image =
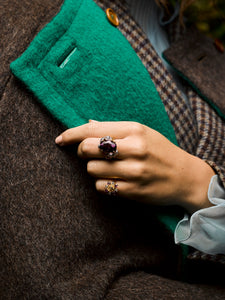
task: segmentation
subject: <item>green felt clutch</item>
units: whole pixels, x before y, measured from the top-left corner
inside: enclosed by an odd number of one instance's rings
[[[35,94],[38,99],[51,113],[58,120],[68,127],[73,127],[86,123],[90,119],[101,121],[135,121],[146,125],[160,132],[176,145],[177,143],[174,131],[158,93],[146,69],[127,40],[118,29],[109,22],[104,11],[91,0],[66,0],[59,14],[39,33],[25,52],[15,61],[11,65],[11,71]],[[181,217],[173,207],[159,214],[159,218],[173,233],[176,226]]]

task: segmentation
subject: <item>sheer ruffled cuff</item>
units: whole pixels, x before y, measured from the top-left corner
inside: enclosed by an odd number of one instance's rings
[[[190,216],[186,214],[182,220],[177,224],[174,235],[175,239],[175,243],[180,244],[180,243],[188,245],[193,247],[203,252],[210,254],[225,254],[225,191],[220,182],[218,175],[214,175],[211,179],[208,191],[208,196],[209,200],[214,206],[207,208],[199,210]]]

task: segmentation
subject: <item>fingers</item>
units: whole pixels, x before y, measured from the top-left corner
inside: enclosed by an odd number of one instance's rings
[[[102,152],[99,148],[100,140],[99,138],[88,138],[84,140],[79,144],[78,150],[77,152],[79,157],[86,158],[99,158],[103,159],[104,158],[104,154]],[[115,143],[116,141],[117,147],[121,142],[121,140],[114,140]],[[117,154],[117,158],[119,158],[118,156]]]
[[[142,143],[139,139],[135,139],[135,142],[133,139],[129,138],[126,138],[122,139],[117,139],[113,141],[116,142],[117,146],[118,154],[115,159],[125,159],[131,157],[138,157],[140,158],[145,155],[144,151],[144,147],[142,147]],[[99,138],[87,138],[80,143],[78,149],[78,156],[84,158],[100,158],[100,159],[104,158],[104,154],[100,150],[98,147],[100,140]]]
[[[141,174],[143,173],[143,164],[132,159],[126,159],[124,160],[115,160],[111,161],[103,160],[90,160],[87,165],[87,170],[90,175],[96,178],[118,178],[123,180],[138,181],[145,175]]]
[[[121,139],[127,136],[132,132],[142,129],[143,126],[141,124],[134,122],[127,122],[90,122],[86,124],[73,128],[67,130],[55,139],[56,144],[62,145],[67,145],[75,143],[79,143],[85,139],[93,137],[100,138],[106,136],[110,136],[114,139]]]
[[[117,195],[123,197],[132,197],[135,192],[136,188],[134,184],[132,183],[120,180],[110,180],[98,179],[100,180],[96,180],[96,189],[98,192],[105,193],[111,195]]]

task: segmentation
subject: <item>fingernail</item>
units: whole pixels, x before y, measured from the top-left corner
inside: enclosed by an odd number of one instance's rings
[[[89,118],[89,123],[94,122],[98,122],[98,121],[90,119]]]
[[[58,136],[55,140],[56,145],[57,144],[61,144],[62,142],[62,135]]]

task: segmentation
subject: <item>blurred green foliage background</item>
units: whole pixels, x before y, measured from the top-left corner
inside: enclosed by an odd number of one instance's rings
[[[185,13],[185,15],[190,22],[196,24],[198,29],[214,39],[219,39],[225,46],[225,0],[195,0],[187,10]]]

